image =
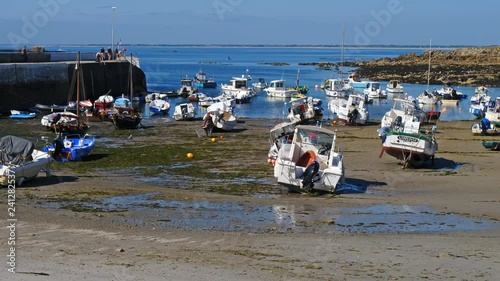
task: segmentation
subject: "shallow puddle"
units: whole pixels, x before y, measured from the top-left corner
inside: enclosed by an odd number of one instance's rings
[[[393,205],[377,205],[368,207],[352,208],[346,208],[285,205],[276,204],[272,205],[251,205],[243,203],[225,201],[221,202],[214,202],[206,201],[194,202],[175,200],[164,200],[154,199],[155,193],[113,197],[91,203],[85,202],[39,202],[45,208],[68,208],[74,205],[83,210],[95,210],[101,212],[119,212],[128,211],[126,218],[115,218],[120,222],[124,222],[138,227],[159,228],[176,228],[185,229],[259,233],[267,232],[324,233],[338,234],[361,233],[407,233],[483,230],[500,229],[500,222],[470,218],[450,213],[442,213],[425,206]]]

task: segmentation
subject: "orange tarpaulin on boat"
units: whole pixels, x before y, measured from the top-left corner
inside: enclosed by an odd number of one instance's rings
[[[296,164],[296,166],[306,167],[316,160],[316,155],[314,151],[310,150],[308,151],[306,151],[299,159]]]

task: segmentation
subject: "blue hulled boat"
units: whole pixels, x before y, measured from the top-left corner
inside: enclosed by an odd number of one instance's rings
[[[45,146],[43,151],[48,153],[55,160],[61,162],[76,161],[80,161],[86,156],[90,154],[95,145],[95,137],[87,135],[82,136],[75,134],[73,135],[60,136],[53,141],[52,145]]]

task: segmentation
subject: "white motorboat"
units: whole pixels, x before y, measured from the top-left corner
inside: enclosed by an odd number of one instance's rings
[[[469,110],[472,114],[478,118],[480,118],[484,117],[488,109],[491,105],[493,101],[493,99],[489,96],[486,94],[482,93],[480,94],[475,94],[470,100],[470,105]]]
[[[262,90],[263,90],[268,87],[268,84],[266,83],[264,78],[260,78],[259,77],[258,82],[253,83],[252,85],[255,89]]]
[[[173,115],[174,119],[177,121],[193,120],[196,116],[196,111],[192,103],[190,102],[181,102],[176,104]]]
[[[475,135],[495,135],[497,134],[497,130],[496,126],[491,124],[490,120],[486,118],[482,118],[479,123],[474,124],[471,126],[472,134]]]
[[[265,89],[263,90],[268,94],[266,95],[270,97],[285,98],[290,98],[292,95],[297,94],[297,90],[293,88],[286,88],[285,84],[285,80],[274,80],[270,82],[269,86]]]
[[[6,185],[21,186],[24,181],[36,178],[41,171],[45,172],[48,177],[51,176],[50,164],[53,160],[48,153],[36,149],[33,143],[28,140],[14,136],[9,135],[1,138],[0,143],[0,185]]]
[[[437,104],[439,100],[437,96],[431,93],[427,92],[427,90],[423,90],[425,91],[416,98],[419,104],[422,105],[433,105]]]
[[[354,93],[354,88],[348,84],[342,79],[329,79],[326,81],[325,90],[326,96],[331,97],[343,98],[348,96]]]
[[[493,101],[489,104],[485,114],[485,118],[486,118],[492,122],[500,124],[500,97],[497,97],[496,100]]]
[[[422,110],[421,110],[413,99],[394,99],[393,106],[390,111],[386,112],[382,118],[381,123],[381,127],[390,127],[398,117],[401,117],[401,122],[416,121],[423,123],[426,117],[426,113]]]
[[[179,90],[178,91],[178,95],[182,97],[188,97],[190,94],[195,93],[199,90],[193,85],[193,80],[187,77],[187,76],[183,79],[181,79],[181,86]]]
[[[167,114],[170,108],[170,103],[162,99],[155,99],[150,102],[149,109],[153,114]]]
[[[154,93],[150,93],[145,96],[145,101],[146,103],[150,103],[151,101],[159,99],[163,100],[168,101],[168,94],[164,93],[156,92],[152,92]]]
[[[387,83],[386,92],[389,94],[400,94],[404,92],[404,88],[401,84],[399,80],[390,80],[388,84]]]
[[[434,164],[434,156],[438,149],[438,145],[434,134],[434,130],[420,130],[420,121],[410,121],[402,122],[402,117],[398,116],[391,127],[384,127],[379,130],[379,135],[382,139],[383,147],[379,157],[381,158],[384,152],[402,161],[403,167],[407,167],[409,163],[411,166],[416,168],[421,166],[430,158]]]
[[[344,122],[352,125],[357,124],[362,125],[366,123],[369,118],[369,114],[365,102],[365,97],[358,94],[352,94],[346,99],[335,99],[329,102],[328,106],[330,111],[337,116],[338,119]]]
[[[442,88],[437,90],[437,93],[444,99],[460,100],[465,98],[468,96],[466,95],[465,95],[461,92],[457,91],[452,87],[451,82],[445,82],[442,87]]]
[[[369,83],[368,81],[366,87],[363,92],[368,99],[376,99],[387,98],[387,93],[386,91],[381,89],[380,86],[380,82],[374,82],[370,81]]]
[[[293,138],[291,143],[287,142],[282,144],[275,162],[274,171],[274,176],[279,183],[298,190],[303,191],[319,190],[329,192],[335,192],[338,185],[345,183],[345,171],[343,163],[343,152],[337,144],[335,132],[325,128],[307,125],[296,125]]]
[[[371,81],[365,80],[361,80],[359,74],[355,73],[353,73],[348,76],[349,85],[356,89],[362,90],[366,89],[368,84]]]
[[[249,86],[250,77],[242,75],[242,77],[233,77],[227,84],[223,84],[221,87],[224,95],[231,98],[234,98],[236,103],[245,103],[249,102],[251,98],[255,96],[255,90]]]
[[[324,110],[321,105],[322,101],[318,99],[311,97],[306,98],[298,99],[290,101],[290,105],[288,119],[293,122],[302,123],[307,122],[313,120],[321,120],[324,114]]]
[[[52,124],[59,123],[77,123],[77,116],[75,113],[69,112],[53,112],[55,113],[48,114],[44,116],[41,118],[41,122],[42,126],[49,128],[50,128]]]
[[[229,131],[233,130],[237,123],[237,119],[232,113],[232,108],[227,101],[220,101],[222,102],[217,102],[211,105],[207,109],[207,113],[211,113],[212,120],[215,126],[215,130]]]
[[[297,122],[283,122],[278,124],[270,130],[270,141],[271,147],[268,153],[268,163],[275,165],[277,157],[278,157],[279,151],[283,144],[291,143],[293,138],[294,133]]]

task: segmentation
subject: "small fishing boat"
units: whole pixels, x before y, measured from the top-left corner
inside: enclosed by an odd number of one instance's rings
[[[348,96],[354,93],[354,88],[348,84],[347,85],[343,79],[329,79],[326,81],[325,90],[326,96],[330,97],[343,98]]]
[[[420,122],[409,120],[403,123],[401,116],[398,116],[390,128],[384,127],[379,130],[379,135],[382,139],[383,147],[379,157],[380,159],[384,153],[384,152],[402,161],[403,167],[406,168],[409,164],[414,168],[421,167],[430,158],[434,164],[434,156],[438,149],[438,145],[434,134],[434,130],[420,130]]]
[[[237,118],[232,113],[232,109],[226,102],[222,101],[221,102],[217,102],[213,104],[207,108],[207,113],[210,113],[212,120],[214,124],[214,130],[228,131],[232,131],[237,123]],[[206,113],[204,117],[206,117]]]
[[[252,85],[255,89],[259,90],[263,90],[268,87],[268,84],[266,83],[264,78],[258,78],[258,82],[253,83]]]
[[[289,88],[287,89],[285,85],[285,80],[275,80],[271,81],[269,86],[263,90],[267,93],[267,96],[271,97],[286,98],[290,98],[293,94],[297,94],[298,92],[297,90],[293,88]]]
[[[483,139],[482,143],[483,147],[487,148],[488,149],[499,151],[500,149],[500,141],[484,141]]]
[[[36,117],[36,113],[27,111],[13,110],[11,110],[11,114],[9,117],[12,119],[32,119]]]
[[[386,87],[386,92],[390,94],[400,94],[404,92],[404,88],[401,84],[399,80],[390,80]]]
[[[275,161],[274,172],[274,176],[279,183],[299,191],[306,191],[319,190],[329,192],[334,192],[339,184],[343,184],[345,180],[345,168],[343,164],[344,157],[343,152],[336,140],[336,132],[321,127],[306,125],[297,125],[294,130],[292,142],[287,142],[282,144]]]
[[[443,85],[441,89],[437,90],[437,93],[444,99],[448,99],[459,100],[467,98],[467,95],[465,95],[461,92],[457,91],[452,87],[452,83],[448,81],[447,81],[443,83]]]
[[[361,90],[362,90],[366,89],[368,84],[371,81],[365,80],[361,80],[359,74],[355,73],[353,73],[348,76],[349,85],[356,89]]]
[[[223,93],[226,97],[233,98],[237,104],[250,102],[250,99],[256,95],[254,88],[249,87],[249,83],[250,79],[248,76],[242,75],[242,77],[234,77],[226,84],[222,84],[221,88],[222,88]]]
[[[308,98],[304,98],[291,101],[289,110],[288,119],[292,122],[302,123],[306,123],[312,121],[321,121],[323,117],[324,111],[321,100],[316,98],[310,97],[306,97]]]
[[[486,118],[491,121],[490,122],[500,125],[500,97],[498,97],[494,100],[491,100],[490,104],[489,104],[485,114],[485,118]]]
[[[490,120],[486,118],[481,118],[480,123],[476,123],[471,126],[472,134],[475,135],[495,135],[497,134],[497,130],[496,126],[491,124]]]
[[[31,141],[11,135],[7,135],[0,139],[0,185],[15,185],[18,187],[22,185],[24,181],[36,178],[40,172],[44,171],[49,178],[51,175],[50,164],[53,160],[48,153],[35,149],[35,145]]]
[[[46,145],[43,151],[47,153],[55,160],[59,162],[78,161],[82,160],[86,156],[90,154],[95,145],[95,137],[87,135],[82,136],[77,134],[70,134],[68,135],[60,135],[53,141],[52,145]]]
[[[364,125],[369,118],[369,114],[366,105],[365,98],[358,94],[351,94],[347,100],[343,99],[333,99],[328,105],[329,109],[333,114],[337,115],[337,119],[341,120],[341,121],[351,125]]]
[[[381,89],[380,86],[380,82],[375,82],[369,81],[371,82],[367,82],[367,85],[363,92],[364,93],[366,98],[369,99],[380,99],[387,98],[387,94],[386,91]]]
[[[109,90],[106,94],[99,96],[94,102],[94,111],[95,111],[99,112],[104,110],[109,109],[113,106],[114,101],[114,97],[110,95],[111,90]]]
[[[168,112],[170,108],[170,103],[162,99],[155,99],[150,102],[149,109],[151,113],[156,114],[168,114]]]
[[[439,100],[437,96],[432,93],[427,92],[427,90],[423,90],[425,91],[416,98],[419,104],[422,105],[436,105]]]
[[[291,143],[292,141],[297,123],[295,122],[283,122],[278,124],[270,130],[270,141],[271,147],[268,153],[268,163],[275,165],[277,157],[278,157],[279,151],[283,144]]]
[[[195,78],[193,79],[193,83],[195,87],[200,88],[215,88],[217,87],[217,83],[215,82],[213,78],[207,79],[206,74],[202,69],[195,74]]]
[[[193,80],[189,78],[187,76],[183,79],[181,79],[181,86],[177,93],[179,94],[177,95],[185,98],[189,96],[190,94],[195,93],[199,90],[193,85]]]
[[[176,121],[180,121],[193,120],[196,116],[196,111],[192,103],[190,102],[181,102],[176,104],[174,111],[173,116]]]
[[[391,127],[393,123],[397,117],[401,117],[401,122],[413,121],[417,121],[423,123],[426,119],[426,112],[420,109],[416,103],[414,99],[399,99],[395,98],[393,102],[393,107],[389,111],[385,113],[381,120],[381,127]]]

